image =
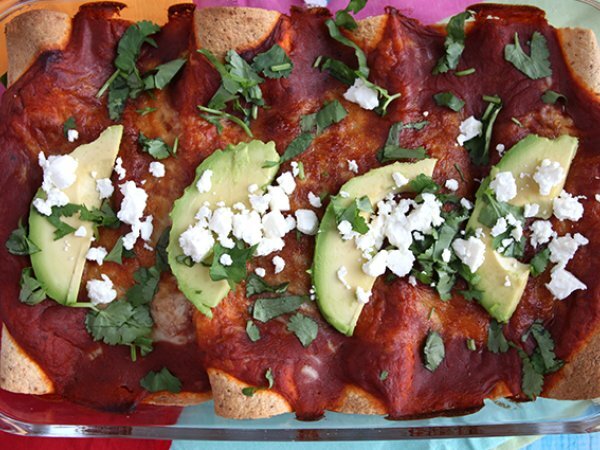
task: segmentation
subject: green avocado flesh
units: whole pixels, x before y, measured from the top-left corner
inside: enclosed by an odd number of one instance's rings
[[[172,220],[168,250],[168,259],[172,272],[177,280],[179,288],[183,293],[200,311],[208,316],[212,316],[211,308],[217,306],[230,290],[227,280],[214,281],[210,278],[209,268],[201,264],[194,264],[191,268],[176,260],[184,254],[179,244],[179,237],[190,226],[196,224],[195,216],[203,204],[208,201],[213,209],[217,202],[224,202],[225,206],[230,207],[239,202],[250,208],[248,187],[253,184],[260,186],[255,195],[261,194],[266,186],[270,184],[278,171],[279,164],[267,168],[263,167],[267,161],[279,162],[279,157],[274,142],[264,143],[257,140],[228,147],[224,150],[216,150],[197,167],[195,181],[185,189],[183,196],[177,200],[170,215]],[[211,187],[210,192],[200,193],[196,185],[205,170],[212,170]]]
[[[36,278],[44,287],[49,297],[62,304],[69,305],[76,303],[79,291],[87,253],[90,247],[93,234],[92,224],[79,219],[77,214],[61,220],[76,229],[83,225],[87,232],[86,237],[76,237],[72,234],[54,241],[54,228],[45,216],[39,214],[35,208],[31,205],[29,220],[29,238],[42,250],[30,256]],[[72,204],[85,205],[88,209],[99,208],[102,203],[96,188],[96,179],[110,178],[118,153],[124,127],[118,125],[107,128],[94,142],[77,147],[70,155],[78,162],[76,182],[64,191]],[[40,189],[34,198],[45,197],[44,192]],[[96,178],[92,177],[91,172],[96,172]]]
[[[530,271],[529,265],[521,263],[514,258],[503,256],[493,249],[490,230],[478,221],[479,214],[484,204],[484,200],[480,198],[480,193],[484,191],[498,172],[512,172],[517,185],[517,196],[507,203],[518,206],[535,203],[541,207],[536,217],[547,219],[552,215],[552,200],[559,195],[563,188],[572,161],[577,150],[578,142],[576,138],[566,135],[553,140],[533,135],[529,135],[507,151],[499,163],[491,169],[489,177],[482,182],[482,187],[478,192],[474,209],[467,226],[468,230],[483,229],[485,235],[482,239],[486,245],[485,260],[478,270],[479,280],[474,286],[482,292],[481,304],[498,322],[508,322],[518,305],[526,286]],[[564,169],[565,177],[555,186],[547,196],[540,195],[538,185],[532,178],[537,168],[544,159],[559,162]],[[521,173],[530,175],[522,178]]]
[[[315,254],[313,266],[313,280],[316,291],[318,306],[325,319],[341,333],[351,336],[364,306],[356,300],[356,288],[360,287],[366,292],[370,291],[376,279],[364,273],[362,269],[363,260],[361,251],[357,249],[353,240],[344,241],[339,234],[332,204],[330,203],[321,222],[316,241]],[[367,195],[373,205],[382,200],[390,193],[397,193],[409,190],[409,184],[397,189],[391,174],[400,173],[410,181],[420,174],[431,176],[437,160],[433,159],[426,159],[415,163],[396,163],[372,170],[365,174],[352,179],[342,186],[341,191],[347,192],[349,196],[342,200],[346,207],[355,199]],[[337,277],[337,271],[342,264],[348,269],[346,280],[353,289],[347,289]]]

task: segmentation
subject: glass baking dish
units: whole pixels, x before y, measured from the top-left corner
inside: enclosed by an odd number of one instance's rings
[[[0,390],[0,431],[24,435],[75,437],[105,437],[248,441],[252,440],[273,441],[295,440],[302,441],[422,439],[454,437],[508,436],[565,433],[583,433],[600,431],[600,405],[590,401],[573,402],[542,399],[527,403],[515,403],[507,401],[486,401],[484,408],[474,414],[458,417],[442,417],[418,420],[393,421],[377,416],[347,415],[328,412],[323,419],[315,422],[299,422],[291,413],[269,419],[234,421],[214,415],[212,402],[186,408],[142,406],[130,414],[115,414],[95,411],[49,396],[34,396],[14,394]],[[593,29],[600,37],[600,3],[593,0],[501,0],[494,3],[535,5],[545,9],[552,24],[558,27],[584,27]],[[6,72],[6,57],[4,27],[16,15],[34,9],[55,9],[74,14],[84,1],[54,0],[0,0],[0,73]],[[391,0],[385,2],[427,21],[443,19],[443,13],[435,14],[438,8],[448,9],[448,4],[454,4],[454,14],[470,3],[454,0]],[[154,0],[150,2],[142,0],[121,0],[129,6],[121,16],[131,19],[145,18],[164,24],[168,5],[187,1]],[[199,5],[230,5],[234,4],[259,6],[262,1],[200,0]],[[331,4],[334,8],[343,2],[335,0]],[[262,4],[277,4],[266,0]]]

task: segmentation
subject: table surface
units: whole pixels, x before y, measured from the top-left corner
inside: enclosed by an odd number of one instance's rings
[[[546,436],[525,448],[529,450],[592,450],[600,449],[600,433],[593,433],[595,434],[572,435],[564,435]]]

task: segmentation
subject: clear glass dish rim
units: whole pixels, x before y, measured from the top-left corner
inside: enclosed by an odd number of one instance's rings
[[[523,436],[561,434],[567,433],[574,434],[600,432],[600,410],[582,418],[534,422],[518,422],[491,424],[476,424],[425,426],[373,427],[349,428],[295,428],[275,429],[262,427],[257,423],[257,428],[247,429],[234,428],[168,425],[87,425],[28,422],[14,418],[0,410],[0,431],[23,436],[85,438],[106,438],[178,440],[231,441],[263,441],[267,442],[288,441],[364,441],[428,439]],[[95,0],[0,0],[0,25],[18,11],[32,7],[39,3],[87,3]],[[600,0],[572,0],[571,1],[585,4],[600,11]],[[166,5],[186,2],[186,0],[161,0]],[[128,0],[113,0],[127,5]],[[533,4],[535,0],[524,0],[523,3]],[[401,424],[407,422],[397,421]]]

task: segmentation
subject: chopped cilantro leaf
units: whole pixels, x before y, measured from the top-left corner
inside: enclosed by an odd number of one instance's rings
[[[157,111],[157,108],[153,107],[146,107],[142,109],[137,109],[136,112],[137,113],[142,117],[153,112]]]
[[[426,148],[420,147],[411,149],[398,147],[394,146],[384,146],[377,154],[377,158],[381,163],[385,163],[391,161],[409,159],[423,159],[427,158]]]
[[[253,133],[245,122],[236,116],[225,112],[209,108],[200,105],[196,107],[201,111],[205,113],[200,115],[203,118],[216,127],[219,134],[221,133],[222,129],[221,119],[225,119],[233,122],[242,128],[247,135],[252,138],[253,137]]]
[[[254,394],[258,389],[259,388],[253,387],[246,387],[241,390],[242,394],[248,397],[252,397]]]
[[[536,277],[545,271],[548,265],[550,256],[550,251],[547,247],[539,252],[531,259],[530,264],[530,268],[532,276]]]
[[[280,45],[274,44],[270,49],[263,53],[258,54],[253,60],[252,65],[255,71],[259,73],[262,72],[267,78],[281,78],[288,77],[291,73],[293,69],[293,63]]]
[[[7,72],[6,72],[1,76],[0,77],[0,83],[6,88],[8,87]]]
[[[461,77],[471,75],[475,73],[477,69],[473,68],[469,68],[464,70],[455,72],[454,75],[458,77]]]
[[[213,253],[213,260],[209,272],[210,277],[212,281],[227,280],[232,290],[239,283],[245,279],[247,275],[247,262],[252,256],[256,248],[256,246],[246,248],[242,241],[238,241],[233,249],[228,249],[217,243],[214,248]],[[220,261],[222,254],[228,254],[232,260],[232,264],[228,266],[224,266]]]
[[[464,147],[468,150],[471,161],[476,165],[485,165],[489,163],[489,150],[491,142],[493,127],[499,113],[502,108],[502,104],[495,101],[490,101],[481,119],[483,126],[482,134],[471,139],[464,143]],[[495,99],[495,97],[489,97],[487,98]]]
[[[114,301],[108,305],[105,309],[99,310],[92,310],[87,314],[85,322],[86,328],[95,341],[101,341],[110,345],[134,345],[140,347],[142,355],[148,354],[152,349],[152,343],[150,338],[153,324],[148,305],[144,305],[134,306],[130,303],[125,301]]]
[[[265,376],[265,377],[268,383],[268,388],[270,389],[273,387],[274,383],[274,378],[271,367],[266,371]]]
[[[263,323],[281,315],[296,311],[300,306],[309,299],[305,296],[285,296],[287,297],[271,298],[263,298],[259,299],[254,303],[253,310],[253,318]]]
[[[539,371],[544,374],[555,372],[557,370],[563,365],[563,361],[557,358],[555,352],[554,353],[555,344],[548,330],[546,330],[540,322],[535,322],[531,327],[528,333],[524,337],[525,339],[530,332],[537,344],[537,348],[535,349],[531,359],[534,364]]]
[[[318,326],[316,322],[310,318],[299,313],[297,313],[289,319],[287,329],[295,334],[304,347],[308,347],[316,338],[318,333]]]
[[[249,297],[255,295],[261,294],[265,292],[280,294],[285,293],[289,284],[287,281],[278,285],[273,286],[268,284],[265,280],[254,273],[251,273],[248,277],[246,281],[246,296]]]
[[[547,104],[552,105],[556,104],[558,101],[562,99],[566,104],[567,100],[568,99],[564,95],[552,90],[547,90],[542,96],[541,98],[543,102],[543,103]]]
[[[61,220],[61,217],[71,217],[76,213],[80,211],[80,205],[68,204],[67,205],[59,207],[56,206],[52,207],[52,211],[50,216],[45,216],[49,222],[53,225],[55,229],[54,234],[54,240],[58,240],[67,235],[75,232],[77,230],[75,228],[67,224]]]
[[[249,339],[253,342],[260,340],[261,334],[260,336],[260,331],[256,324],[251,320],[248,320],[246,326],[246,332]]]
[[[158,284],[160,280],[160,271],[155,267],[145,268],[147,267],[140,267],[134,274],[134,279],[136,282],[126,293],[124,298],[134,306],[145,305],[150,303],[158,290]]]
[[[21,274],[19,300],[28,305],[35,305],[46,299],[46,293],[44,288],[40,282],[35,278],[32,267],[24,268]]]
[[[523,209],[524,208],[496,200],[495,195],[489,188],[483,192],[481,197],[484,202],[484,205],[478,217],[478,221],[485,226],[492,229],[500,217],[505,217],[509,214],[511,214],[518,220],[522,222],[524,220]]]
[[[379,379],[380,381],[384,381],[388,379],[389,374],[387,370],[382,370],[379,375]]]
[[[347,111],[338,100],[333,100],[333,101],[325,103],[321,109],[317,112],[303,116],[301,120],[301,127],[303,132],[309,132],[314,133],[316,130],[316,135],[320,135],[325,129],[334,124],[341,122],[347,115]]]
[[[445,51],[445,55],[440,58],[434,68],[433,74],[447,73],[450,70],[455,70],[457,67],[465,46],[465,21],[473,16],[470,11],[466,11],[451,17],[446,28],[447,34],[444,44]]]
[[[427,336],[423,351],[424,356],[425,368],[433,373],[437,369],[445,357],[445,347],[441,336],[436,331],[430,331]]]
[[[352,225],[352,229],[360,234],[364,234],[368,232],[368,226],[364,217],[360,212],[368,213],[372,212],[372,206],[368,197],[364,196],[359,199],[355,199],[346,206],[347,200],[339,196],[331,197],[331,203],[338,226],[342,221],[347,221]]]
[[[459,98],[451,92],[441,92],[433,96],[435,101],[438,106],[444,106],[456,112],[458,112],[462,110],[465,104],[463,100]]]
[[[531,54],[527,55],[522,48],[520,42],[518,33],[515,33],[514,40],[514,44],[506,44],[504,53],[505,59],[510,62],[520,71],[532,79],[538,79],[552,76],[552,71],[549,58],[550,54],[547,45],[546,39],[541,33],[537,31],[533,33],[530,44]]]
[[[418,176],[411,180],[409,184],[411,189],[415,192],[419,194],[424,193],[435,193],[440,190],[440,186],[434,182],[432,178],[424,174],[419,174]]]
[[[115,212],[107,201],[104,201],[99,208],[94,208],[90,210],[83,204],[79,212],[79,216],[81,220],[91,222],[96,226],[99,227],[118,228],[121,223]]]
[[[466,345],[469,351],[474,351],[476,350],[476,344],[474,339],[470,338],[469,337],[466,341]]]
[[[130,258],[135,256],[132,250],[128,250],[124,249],[123,244],[123,239],[121,236],[116,242],[112,249],[104,259],[105,262],[113,262],[118,264],[122,264],[122,259],[124,256]]]
[[[141,131],[138,138],[138,143],[142,146],[142,150],[147,153],[151,155],[154,159],[161,160],[169,157],[170,156],[175,156],[177,148],[177,138],[174,142],[173,147],[171,147],[164,142],[161,138],[149,138],[145,136]]]
[[[75,130],[77,126],[76,125],[75,119],[74,117],[70,117],[64,122],[63,127],[63,135],[68,138],[68,131],[71,130]]]
[[[528,355],[520,348],[516,348],[522,362],[522,375],[521,388],[524,394],[531,399],[533,399],[541,394],[543,388],[544,380],[543,374],[537,371]]]
[[[505,337],[502,330],[502,325],[497,322],[496,320],[492,319],[489,325],[488,332],[488,339],[487,346],[488,350],[494,353],[503,353],[508,351],[509,346],[508,342]]]
[[[186,59],[180,58],[160,65],[151,70],[152,74],[148,75],[144,78],[144,87],[146,90],[157,89],[161,90],[168,85],[186,63]]]
[[[351,11],[355,14],[362,10],[366,4],[368,0],[350,0],[349,4],[345,9],[337,11],[335,17],[335,23],[338,27],[345,28],[349,30],[353,30],[357,28],[357,24],[355,20],[350,13]]]
[[[182,384],[180,380],[175,376],[164,366],[160,371],[157,372],[151,371],[139,381],[142,388],[150,392],[169,391],[167,392],[177,393],[181,392]]]
[[[303,153],[310,145],[313,139],[312,133],[303,132],[294,139],[291,142],[286,148],[278,163],[274,163],[274,165],[283,163],[290,160]]]
[[[42,250],[32,241],[27,237],[27,229],[22,224],[21,219],[19,221],[17,229],[12,231],[5,245],[10,254],[21,256],[30,255]]]

